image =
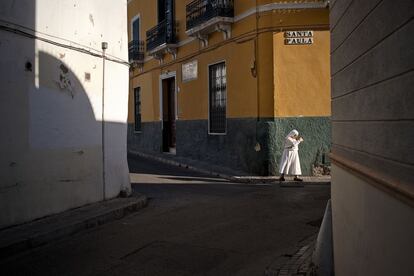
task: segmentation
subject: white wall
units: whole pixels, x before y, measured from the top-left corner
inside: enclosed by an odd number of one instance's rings
[[[0,124],[2,128],[0,139],[0,228],[20,223],[103,199],[102,125],[104,120],[105,140],[105,198],[116,197],[122,189],[130,189],[126,152],[128,84],[128,69],[126,65],[109,60],[105,61],[105,115],[102,121],[103,63],[101,56],[101,42],[108,42],[108,58],[123,61],[127,61],[127,1],[111,0],[100,1],[50,0],[2,0],[0,4],[0,63]],[[34,38],[4,30],[5,27],[38,36]],[[32,64],[32,71],[24,69],[27,62]]]
[[[413,256],[414,234],[414,212],[412,207],[382,191],[339,167],[334,165],[332,171],[335,178],[332,184],[332,202],[336,202],[332,206],[333,236],[335,263],[335,276],[359,275],[390,275],[407,276],[412,275],[414,268]]]

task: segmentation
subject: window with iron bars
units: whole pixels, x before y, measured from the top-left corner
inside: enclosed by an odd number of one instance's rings
[[[214,134],[226,134],[226,113],[227,95],[226,91],[227,85],[226,72],[226,68],[225,61],[217,64],[211,65],[209,68],[209,133]]]
[[[141,91],[140,87],[136,87],[135,89],[134,87],[134,103],[135,101],[134,110],[135,117],[134,124],[134,130],[138,132],[139,131],[141,131]]]

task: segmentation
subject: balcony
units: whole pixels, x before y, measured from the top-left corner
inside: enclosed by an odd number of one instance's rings
[[[208,40],[208,34],[209,34],[215,31],[219,31],[223,32],[225,40],[231,36],[231,24],[233,23],[234,11],[234,0],[194,0],[186,6],[186,35],[193,36],[199,38],[203,44],[207,44]]]
[[[175,22],[167,20],[163,20],[157,25],[146,32],[147,38],[146,43],[146,47],[149,55],[153,56],[157,59],[162,60],[163,56],[167,53],[171,53],[175,57],[177,45],[176,45]]]
[[[142,65],[144,62],[144,41],[137,40],[133,40],[129,42],[128,47],[129,61],[132,66],[138,65]]]

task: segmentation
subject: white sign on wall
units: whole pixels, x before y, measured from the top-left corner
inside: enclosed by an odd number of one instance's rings
[[[313,31],[287,31],[284,33],[285,41],[285,45],[306,45],[313,44]]]
[[[198,61],[196,60],[190,62],[182,64],[182,81],[184,82],[192,80],[197,79],[198,71]]]

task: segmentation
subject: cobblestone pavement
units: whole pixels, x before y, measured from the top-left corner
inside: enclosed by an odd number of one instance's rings
[[[315,245],[317,235],[313,235],[308,238],[298,243],[298,250],[293,254],[286,254],[280,257],[265,270],[265,276],[312,276],[312,255]]]

